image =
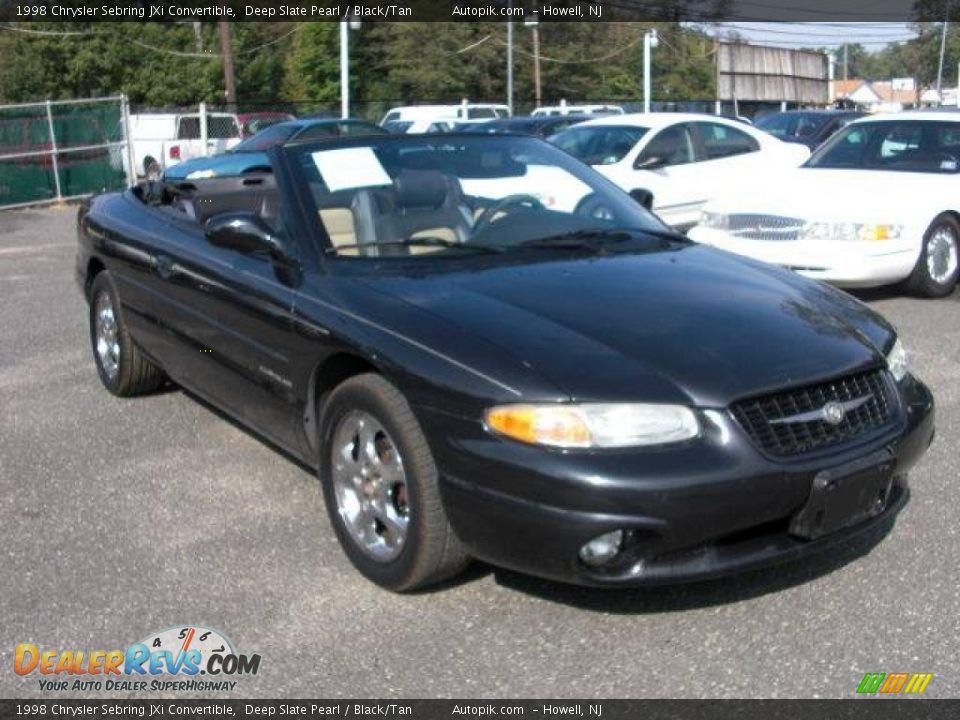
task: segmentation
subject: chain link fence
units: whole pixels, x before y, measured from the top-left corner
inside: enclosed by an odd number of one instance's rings
[[[200,104],[182,107],[129,107],[124,96],[0,106],[0,209],[46,202],[76,199],[101,191],[121,189],[142,177],[157,178],[170,166],[190,159],[223,153],[270,125],[296,117],[339,118],[339,103],[293,102],[275,103],[242,102],[233,108]],[[725,103],[719,108],[714,100],[695,100],[680,102],[652,102],[653,111],[741,114],[755,115],[781,107],[757,108]],[[393,107],[419,104],[455,105],[460,103],[444,101],[379,100],[352,103],[351,117],[379,124]],[[585,105],[617,105],[629,113],[642,111],[642,103],[634,97],[584,101]],[[530,101],[518,101],[514,107],[515,114],[527,114],[535,108]],[[503,106],[502,99],[472,99],[468,102]],[[581,105],[577,100],[567,100],[566,105]]]
[[[117,189],[125,186],[126,180],[123,170],[113,159],[124,147],[122,128],[123,97],[113,97],[0,106],[0,208],[18,207],[44,202],[76,199],[106,189]]]

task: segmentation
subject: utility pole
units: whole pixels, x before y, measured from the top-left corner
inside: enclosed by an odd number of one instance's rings
[[[513,22],[508,20],[507,23],[507,103],[509,115],[512,116],[514,105],[513,101],[514,95],[513,60]],[[512,9],[512,1],[507,6]]]
[[[946,0],[945,5],[945,15],[942,29],[941,42],[939,57],[936,89],[939,103],[942,99],[941,91],[946,39],[947,35],[950,4],[950,0]]]
[[[234,62],[232,43],[231,26],[231,22],[219,21],[219,33],[224,75],[225,95],[228,110],[233,111],[236,109],[236,88]]]
[[[848,44],[844,42],[843,47],[843,78],[845,81],[848,80],[848,71],[849,67],[848,58]]]
[[[342,20],[340,23],[340,75],[341,117],[345,119],[349,117],[350,98],[349,97],[349,28],[348,21]]]
[[[643,82],[644,94],[643,101],[644,113],[649,113],[651,104],[651,53],[652,49],[657,47],[658,43],[658,35],[656,29],[651,29],[644,33],[643,56]]]
[[[535,16],[529,16],[523,23],[532,31],[532,42],[534,66],[535,107],[540,107],[542,99],[541,70],[540,61],[539,21]]]

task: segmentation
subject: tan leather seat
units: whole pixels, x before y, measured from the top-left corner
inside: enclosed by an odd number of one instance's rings
[[[319,210],[320,218],[333,246],[337,248],[357,243],[355,223],[352,209],[343,207],[332,207]],[[354,248],[347,248],[340,253],[346,255],[355,255],[359,252]]]

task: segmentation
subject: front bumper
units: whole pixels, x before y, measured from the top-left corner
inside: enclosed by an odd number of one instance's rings
[[[808,277],[844,287],[870,287],[891,284],[904,280],[913,271],[920,249],[907,242],[872,242],[812,241],[802,240],[780,241],[753,240],[735,237],[721,230],[696,226],[688,231],[687,236],[696,242],[790,269]]]
[[[704,411],[702,436],[692,443],[647,451],[562,452],[527,446],[488,435],[478,425],[437,410],[417,409],[440,469],[442,501],[454,530],[476,558],[536,576],[587,585],[649,585],[699,580],[802,557],[866,532],[891,519],[908,500],[906,473],[924,453],[934,435],[934,400],[925,385],[910,377],[903,386],[903,417],[894,429],[869,443],[799,460],[775,462],[758,452],[726,411]],[[893,454],[895,478],[883,512],[857,524],[813,540],[800,540],[787,532],[790,520],[808,501],[814,476],[881,450]],[[597,535],[622,528],[630,539],[618,559],[602,569],[590,569],[578,559],[578,548]]]

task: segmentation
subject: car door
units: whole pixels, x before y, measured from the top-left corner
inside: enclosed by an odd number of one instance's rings
[[[764,165],[772,159],[762,153],[759,141],[747,132],[728,124],[704,121],[691,123],[697,145],[698,161],[697,166],[699,181],[698,191],[700,207],[729,184],[751,174],[768,170]]]
[[[633,178],[637,188],[649,191],[653,196],[653,210],[667,223],[676,227],[697,222],[705,191],[698,169],[696,145],[689,123],[677,123],[658,130],[641,148],[632,162]]]
[[[166,252],[156,259],[163,300],[167,305],[166,315],[181,351],[165,365],[177,381],[255,429],[279,445],[296,453],[300,436],[295,421],[297,414],[292,367],[298,354],[307,352],[302,340],[291,332],[294,295],[299,278],[297,265],[298,247],[284,232],[282,218],[276,227],[290,253],[289,261],[280,262],[261,253],[246,253],[211,245],[198,223],[185,216],[168,221]],[[258,178],[223,178],[223,182],[257,182]]]

